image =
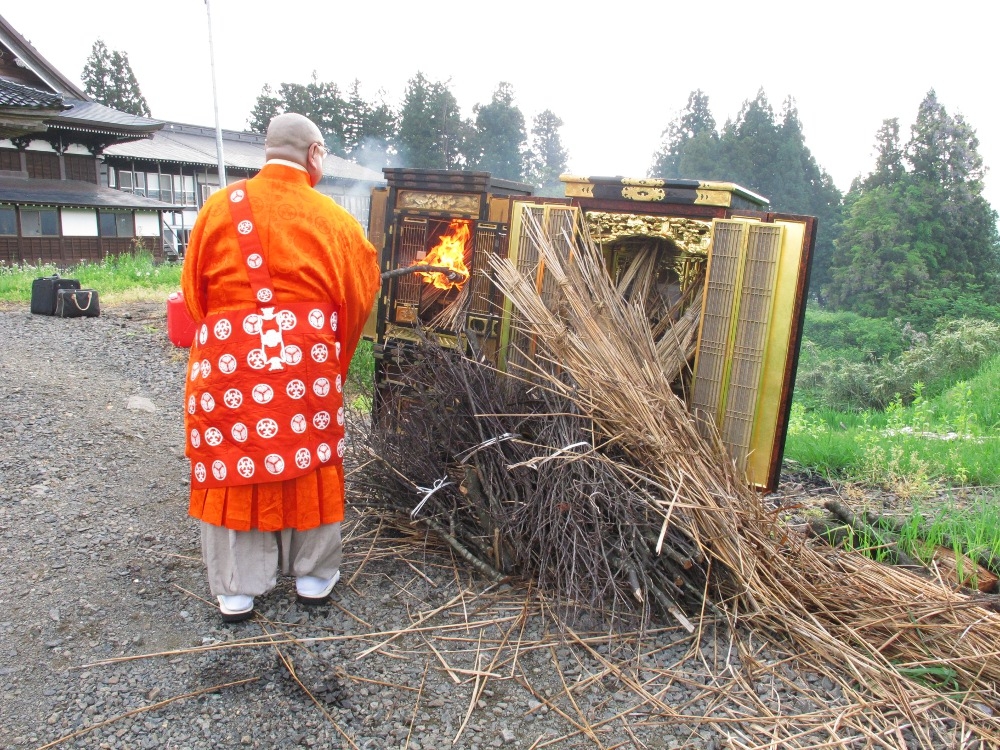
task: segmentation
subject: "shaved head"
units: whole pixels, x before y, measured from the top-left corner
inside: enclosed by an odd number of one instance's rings
[[[265,159],[284,159],[306,166],[310,146],[315,143],[323,144],[324,140],[321,132],[317,126],[305,116],[295,113],[284,113],[273,118],[268,127],[265,140]]]

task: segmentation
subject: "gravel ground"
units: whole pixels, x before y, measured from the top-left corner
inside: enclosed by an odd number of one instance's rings
[[[201,566],[196,522],[186,516],[187,463],[183,456],[181,408],[185,355],[167,342],[162,304],[131,303],[106,307],[99,319],[67,320],[29,315],[25,306],[0,306],[0,334],[7,343],[0,364],[3,393],[0,409],[0,604],[0,747],[215,748],[348,747],[352,748],[731,747],[760,736],[803,733],[786,748],[832,739],[826,728],[847,707],[840,687],[831,676],[804,672],[750,636],[735,643],[727,629],[707,623],[697,638],[676,627],[611,637],[584,618],[566,624],[530,586],[514,582],[492,587],[415,530],[353,510],[345,527],[345,564],[332,606],[306,609],[295,603],[293,581],[283,578],[274,592],[259,600],[256,619],[224,626],[209,595]]]

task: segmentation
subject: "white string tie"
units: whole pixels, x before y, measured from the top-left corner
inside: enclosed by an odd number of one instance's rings
[[[591,444],[586,441],[583,441],[571,444],[557,450],[547,456],[541,457],[535,457],[520,463],[506,466],[509,470],[525,466],[527,466],[536,470],[541,465],[561,455],[572,451],[577,448],[582,447],[592,448]]]
[[[425,493],[423,497],[410,514],[410,518],[414,519],[419,512],[432,495],[440,489],[446,486],[453,484],[446,476],[435,481],[432,487],[428,488],[419,486],[416,486],[417,491]]]
[[[489,439],[458,454],[457,457],[462,464],[475,453],[484,448],[508,440],[520,437],[520,434],[508,432]]]

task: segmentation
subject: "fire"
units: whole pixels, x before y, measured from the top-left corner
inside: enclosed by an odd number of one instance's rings
[[[442,235],[437,245],[430,250],[418,263],[451,269],[457,275],[452,281],[444,273],[426,272],[420,273],[425,282],[443,290],[461,287],[469,277],[469,271],[465,263],[465,250],[470,238],[470,222],[461,220],[452,220],[446,233]]]

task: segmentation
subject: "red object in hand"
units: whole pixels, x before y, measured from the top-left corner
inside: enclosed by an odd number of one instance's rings
[[[178,291],[170,294],[167,301],[167,332],[169,340],[177,347],[189,348],[193,342],[197,326],[186,309],[182,292]]]

